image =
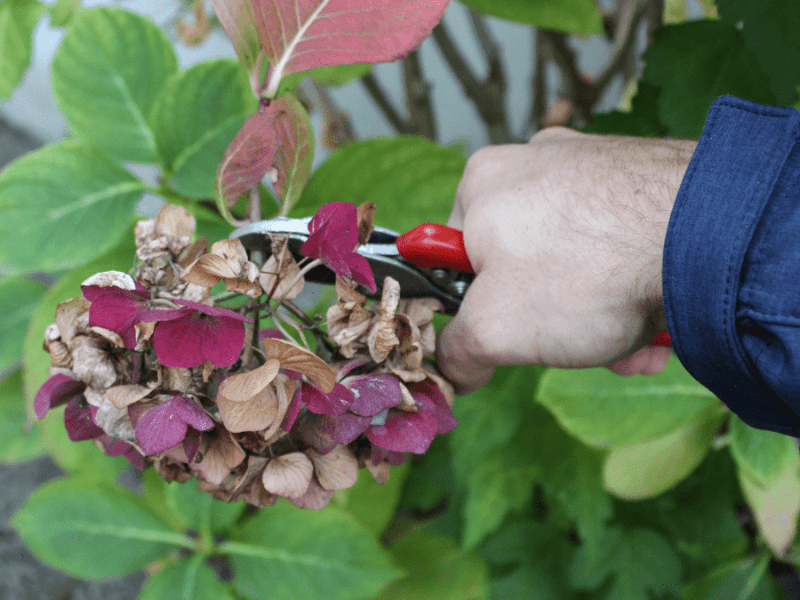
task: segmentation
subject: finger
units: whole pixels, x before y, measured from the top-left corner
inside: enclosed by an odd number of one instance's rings
[[[437,338],[436,362],[439,369],[443,376],[453,384],[456,394],[463,395],[471,393],[490,381],[495,371],[495,367],[476,359],[469,350],[472,346],[468,329],[463,326],[457,315],[441,329]]]
[[[653,375],[660,373],[666,366],[671,353],[671,348],[660,346],[646,346],[632,355],[614,363],[607,365],[608,369],[617,374],[623,376],[630,376],[638,374]]]

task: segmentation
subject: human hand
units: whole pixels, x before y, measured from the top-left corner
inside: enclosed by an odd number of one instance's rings
[[[468,393],[486,384],[499,365],[534,364],[563,368],[607,366],[619,374],[655,373],[664,368],[670,349],[646,345],[656,332],[666,328],[662,299],[661,264],[669,215],[696,142],[582,134],[565,128],[547,128],[526,144],[490,146],[471,156],[459,187],[448,225],[463,230],[466,250],[476,274],[457,315],[439,332],[436,357],[440,368],[460,393]]]

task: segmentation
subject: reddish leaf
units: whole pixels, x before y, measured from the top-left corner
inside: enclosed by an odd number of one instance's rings
[[[387,62],[398,59],[418,47],[443,15],[450,0],[293,0],[279,2],[275,0],[250,0],[262,45],[272,68],[266,94],[269,98],[276,94],[280,80],[287,75],[317,67],[347,64]]]
[[[271,108],[274,104],[277,115],[275,122],[275,130],[278,147],[275,163],[278,177],[274,187],[282,201],[282,213],[287,213],[298,200],[311,172],[315,140],[312,126],[306,111],[297,99],[291,94],[285,94],[272,101]]]
[[[259,183],[274,163],[277,149],[274,123],[277,113],[273,102],[268,105],[260,107],[258,112],[247,119],[241,129],[227,149],[217,172],[215,185],[218,204],[224,212],[234,206],[242,194],[247,193]]]
[[[249,72],[256,63],[260,48],[260,42],[258,38],[258,33],[249,0],[210,0],[213,9],[224,31],[232,42],[237,55],[242,63]]]

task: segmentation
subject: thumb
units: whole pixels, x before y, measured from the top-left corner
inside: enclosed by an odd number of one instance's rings
[[[442,375],[452,383],[457,394],[462,395],[468,394],[478,389],[490,381],[495,371],[496,366],[488,363],[476,356],[474,350],[479,346],[462,312],[458,312],[440,331],[437,337],[436,354],[437,365]]]

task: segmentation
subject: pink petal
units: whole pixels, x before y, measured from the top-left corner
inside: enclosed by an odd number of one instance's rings
[[[219,368],[223,368],[231,366],[238,360],[244,347],[245,335],[245,327],[243,322],[225,317],[210,317],[202,320],[203,330],[201,345],[203,357]]]
[[[199,448],[200,442],[200,433],[194,429],[189,429],[186,436],[183,441],[183,450],[187,459],[187,462],[191,462],[195,457]]]
[[[438,386],[434,383],[428,380],[424,380],[421,382],[409,384],[408,388],[419,407],[421,412],[425,412],[430,411],[436,419],[438,424],[437,434],[441,435],[449,432],[456,427],[458,423],[453,414],[443,394]],[[425,402],[424,400],[430,400],[430,405]]]
[[[380,413],[387,409],[398,405],[402,400],[402,394],[399,382],[392,374],[380,373],[353,378],[349,384],[354,393],[355,399],[350,407],[350,411],[364,417],[371,417]]]
[[[143,311],[136,319],[136,323],[145,322],[156,322],[171,321],[186,317],[193,313],[192,309],[183,308],[181,309],[160,309]]]
[[[433,414],[402,412],[404,411],[390,411],[384,425],[372,425],[366,431],[366,437],[374,444],[382,448],[398,452],[409,452],[421,454],[426,451],[437,434],[438,422]]]
[[[341,415],[345,413],[352,404],[355,398],[353,392],[339,383],[335,383],[333,390],[328,394],[326,394],[311,384],[305,383],[302,387],[302,401],[310,411],[317,414],[336,415]]]
[[[364,417],[348,412],[347,412],[339,416],[326,416],[318,426],[318,430],[326,437],[335,442],[341,444],[348,444],[354,440],[366,430],[370,425],[372,420],[371,417]]]
[[[177,445],[185,438],[188,427],[185,421],[175,416],[171,399],[154,407],[141,417],[135,428],[137,443],[145,454],[149,456],[162,452]]]
[[[405,453],[392,451],[381,448],[373,444],[371,455],[371,461],[373,466],[376,466],[385,460],[392,466],[396,466],[407,461],[408,457]]]
[[[141,314],[146,311],[146,303],[152,295],[147,291],[143,292],[131,290],[126,290],[113,286],[100,286],[91,285],[82,287],[84,297],[91,302],[90,311],[89,325],[102,327],[118,333],[123,337],[126,347],[134,348],[136,344],[134,325]]]
[[[42,419],[50,409],[66,403],[82,393],[86,386],[83,382],[75,380],[63,374],[58,374],[49,378],[41,387],[37,392],[34,401],[34,410],[38,419]]]
[[[175,396],[170,400],[173,411],[176,416],[198,431],[206,431],[214,428],[214,422],[208,414],[193,400],[180,396]]]
[[[94,422],[89,405],[84,405],[82,400],[75,396],[67,405],[64,415],[65,425],[66,430],[71,441],[77,442],[96,438],[101,436],[105,433],[102,428],[98,427]]]
[[[153,335],[153,344],[157,357],[162,364],[169,367],[190,368],[200,365],[205,361],[202,345],[202,339],[197,326],[199,319],[192,314],[175,320],[159,322]]]
[[[283,334],[279,330],[272,328],[266,328],[268,329],[261,330],[258,335],[258,339],[261,340],[268,338],[280,339],[284,339]]]
[[[174,302],[183,306],[190,308],[207,315],[214,317],[227,318],[249,323],[252,324],[252,320],[234,311],[220,307],[209,306],[204,304],[182,299],[176,299]]]
[[[298,392],[294,396],[289,406],[282,422],[280,426],[284,431],[289,432],[293,427],[301,408],[300,392],[298,388]]]
[[[373,293],[377,291],[377,288],[371,268],[366,258],[360,254],[353,252],[345,257],[345,261],[351,273],[350,278],[363,285]]]

